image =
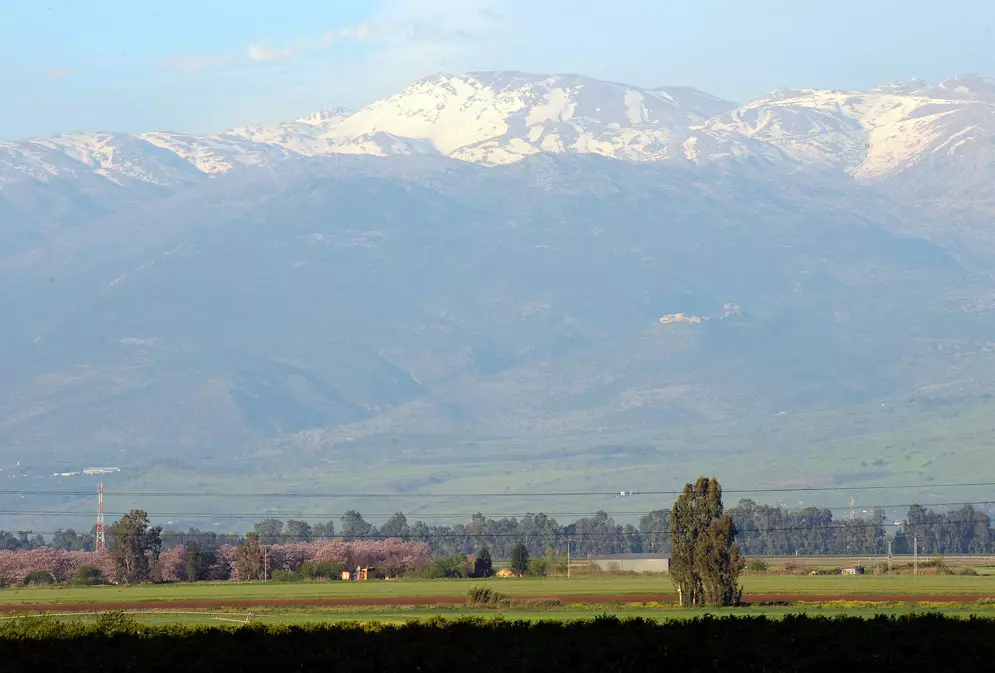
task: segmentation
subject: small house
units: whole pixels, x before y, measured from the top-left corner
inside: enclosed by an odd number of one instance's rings
[[[861,575],[865,574],[865,568],[861,565],[856,565],[852,566],[844,567],[841,570],[841,574],[845,576],[848,575]]]

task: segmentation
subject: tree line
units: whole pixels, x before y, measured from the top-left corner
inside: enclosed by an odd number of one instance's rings
[[[338,520],[313,523],[298,519],[285,520],[269,518],[255,523],[251,532],[258,534],[261,546],[339,538],[345,541],[398,539],[426,543],[434,556],[472,555],[485,544],[495,558],[509,559],[514,546],[520,541],[532,556],[544,556],[549,548],[565,552],[568,543],[574,557],[623,553],[667,553],[671,552],[670,509],[656,509],[642,516],[636,525],[619,523],[605,511],[564,524],[541,512],[520,517],[489,518],[477,512],[467,522],[448,525],[411,521],[400,511],[378,526],[367,521],[359,511],[349,510]],[[890,527],[883,511],[877,510],[867,517],[837,519],[828,508],[785,509],[744,499],[726,510],[737,529],[736,540],[745,555],[874,555],[886,553]],[[920,554],[943,554],[995,553],[995,535],[989,515],[969,505],[946,511],[934,511],[915,504],[908,511],[903,525],[893,529],[891,537],[894,554],[911,554],[917,538]],[[51,548],[72,551],[93,551],[95,538],[94,531],[79,533],[71,529],[58,530],[48,539],[28,531],[6,532],[0,529],[0,550],[12,551]],[[161,532],[162,549],[194,545],[205,550],[244,544],[245,534],[191,530],[165,530]]]

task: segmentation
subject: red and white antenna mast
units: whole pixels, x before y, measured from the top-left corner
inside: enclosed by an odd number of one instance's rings
[[[103,484],[101,481],[98,485],[98,509],[96,525],[96,534],[95,547],[97,551],[102,551],[106,549],[104,522],[103,495]]]

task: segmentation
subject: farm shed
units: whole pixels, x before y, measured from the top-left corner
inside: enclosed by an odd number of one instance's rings
[[[594,568],[603,572],[618,571],[644,573],[664,573],[669,572],[669,556],[662,554],[618,554],[614,555],[598,556],[591,558],[591,563]]]

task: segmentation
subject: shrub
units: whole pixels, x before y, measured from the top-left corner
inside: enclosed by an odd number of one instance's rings
[[[502,607],[507,607],[512,609],[533,610],[546,610],[558,608],[563,606],[563,602],[559,599],[546,599],[539,598],[535,599],[511,599],[505,606],[503,603]]]
[[[429,579],[456,578],[466,578],[468,575],[468,560],[466,556],[462,554],[457,554],[452,556],[437,558],[433,560],[420,574]]]
[[[970,567],[964,567],[954,570],[953,573],[954,575],[967,576],[977,576],[978,572],[974,568]]]
[[[489,587],[484,587],[476,586],[469,590],[467,597],[467,607],[498,607],[508,602],[508,596],[494,590]]]
[[[271,580],[278,582],[292,582],[297,580],[300,578],[297,574],[289,570],[279,569],[273,571],[271,574]]]
[[[105,583],[102,570],[96,566],[87,564],[79,566],[74,573],[74,577],[71,583],[75,585],[86,586],[100,585]]]
[[[139,625],[137,621],[122,611],[109,611],[100,614],[96,621],[96,626],[97,630],[106,634],[118,633],[127,634],[132,634],[139,630]]]
[[[749,561],[747,565],[747,570],[758,572],[762,572],[768,570],[768,566],[767,562],[762,559],[758,558],[754,558]]]
[[[313,580],[325,579],[326,580],[336,580],[341,578],[341,573],[346,569],[344,564],[328,562],[324,563],[320,562],[306,562],[299,569],[299,575],[302,579]]]
[[[50,571],[44,570],[34,570],[27,573],[24,578],[23,585],[42,584],[55,584],[55,579]]]
[[[547,576],[549,573],[549,568],[550,564],[546,558],[533,558],[529,560],[528,570],[528,574],[532,576],[543,577]]]

